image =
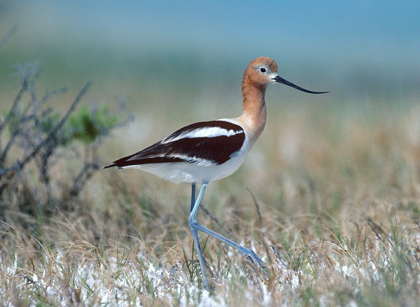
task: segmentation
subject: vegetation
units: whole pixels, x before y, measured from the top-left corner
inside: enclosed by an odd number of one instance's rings
[[[172,184],[137,171],[100,170],[107,162],[148,145],[174,128],[189,122],[194,113],[173,120],[174,103],[158,116],[148,109],[136,112],[140,118],[128,128],[116,129],[128,120],[124,112],[100,105],[80,106],[90,85],[86,85],[62,113],[57,98],[64,95],[65,89],[54,90],[42,96],[37,95],[38,66],[18,66],[21,87],[9,108],[2,106],[0,122],[1,187],[0,204],[0,300],[5,306],[112,305],[174,306],[219,305],[235,306],[330,305],[416,306],[420,292],[420,129],[418,100],[405,97],[389,102],[361,98],[354,105],[341,101],[293,105],[284,103],[276,107],[274,96],[269,92],[269,119],[266,130],[251,152],[244,166],[232,176],[209,186],[198,219],[204,225],[254,249],[270,265],[270,279],[264,276],[235,251],[208,237],[201,236],[214,288],[210,296],[203,290],[199,268],[188,226],[189,186]],[[145,128],[144,122],[157,129],[154,134]],[[221,98],[207,95],[210,102]],[[103,141],[113,131],[113,138]],[[211,107],[205,116],[213,115]]]
[[[117,124],[117,116],[111,113],[108,106],[96,106],[90,109],[84,105],[77,113],[76,108],[92,83],[87,83],[77,96],[66,113],[62,117],[54,108],[46,106],[48,101],[68,89],[62,88],[48,92],[38,100],[35,84],[40,72],[35,64],[15,67],[21,82],[21,87],[9,111],[4,114],[4,118],[0,124],[0,137],[5,131],[9,132],[4,147],[0,149],[0,174],[2,178],[0,185],[0,196],[5,201],[0,210],[0,218],[4,221],[8,220],[7,212],[11,209],[38,218],[48,217],[60,211],[70,210],[69,201],[78,196],[85,184],[100,167],[97,150],[103,138],[108,135]],[[72,148],[78,159],[83,159],[79,170],[70,183],[65,183],[51,173],[55,164],[61,162],[65,164],[68,157],[65,148]],[[78,141],[83,142],[82,155],[73,144]],[[23,103],[25,93],[29,95],[27,102]]]

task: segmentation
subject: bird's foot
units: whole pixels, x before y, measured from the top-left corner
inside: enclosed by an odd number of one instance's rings
[[[245,249],[243,252],[243,254],[251,265],[257,266],[263,273],[265,275],[269,278],[270,272],[270,270],[265,263],[255,252],[250,249]]]

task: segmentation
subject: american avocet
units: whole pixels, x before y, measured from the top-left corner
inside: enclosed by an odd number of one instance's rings
[[[244,74],[242,86],[243,102],[243,114],[237,118],[216,120],[196,123],[186,126],[176,131],[164,139],[143,150],[115,161],[105,168],[113,167],[124,168],[135,167],[176,183],[186,182],[192,184],[192,189],[190,215],[188,222],[192,233],[202,272],[205,288],[209,289],[205,263],[200,246],[197,231],[201,231],[231,246],[239,251],[251,261],[261,267],[265,266],[264,262],[250,249],[246,248],[199,224],[196,218],[199,207],[208,184],[212,181],[224,178],[235,172],[244,161],[251,148],[263,131],[266,121],[265,91],[268,84],[281,83],[311,94],[320,94],[328,92],[315,92],[304,89],[282,78],[277,74],[278,66],[275,61],[267,57],[259,57],[250,63]],[[197,182],[202,184],[198,197],[195,200],[195,190]]]

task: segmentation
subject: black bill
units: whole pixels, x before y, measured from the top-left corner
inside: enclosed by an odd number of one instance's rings
[[[308,93],[315,94],[319,94],[330,93],[327,91],[318,92],[307,90],[296,85],[284,79],[279,76],[276,76],[274,79],[276,82],[284,84],[299,90]]]

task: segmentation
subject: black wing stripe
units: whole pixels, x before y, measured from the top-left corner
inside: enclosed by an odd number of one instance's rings
[[[104,168],[115,167],[113,166],[120,167],[133,166],[145,164],[169,163],[172,162],[186,162],[184,159],[176,157],[156,157],[152,158],[146,158],[138,160],[132,160],[130,161],[123,158],[114,162],[112,165],[106,167]]]

